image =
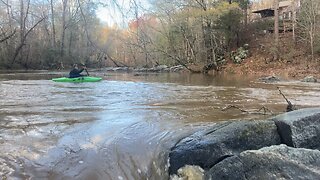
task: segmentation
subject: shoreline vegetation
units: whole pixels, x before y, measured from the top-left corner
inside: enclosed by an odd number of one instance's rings
[[[289,47],[285,44],[290,44],[292,33],[290,32],[280,34],[280,46],[282,54],[280,54],[280,59],[275,62],[272,58],[272,52],[267,50],[272,48],[272,41],[273,34],[261,34],[255,37],[255,39],[248,46],[248,56],[242,59],[241,63],[234,63],[231,59],[227,60],[221,65],[219,70],[211,70],[204,72],[206,64],[199,64],[193,63],[189,64],[168,66],[169,65],[155,65],[152,67],[131,67],[123,65],[115,66],[105,66],[97,68],[96,66],[90,66],[94,69],[99,69],[108,72],[132,72],[139,77],[140,73],[148,73],[171,72],[203,73],[206,74],[213,75],[221,73],[260,77],[276,77],[286,79],[300,80],[309,77],[313,77],[316,79],[320,78],[320,57],[316,56],[316,60],[312,62],[310,56],[301,46]],[[0,69],[2,72],[9,71],[7,72],[24,71],[34,71],[32,70],[41,71],[64,71],[72,67],[66,66],[66,67],[54,69],[26,69],[22,68],[14,69]]]
[[[254,9],[259,2],[247,0],[194,1],[176,0],[172,2],[162,0],[149,2],[149,10],[144,9],[142,4],[135,0],[128,15],[131,19],[126,21],[126,25],[110,27],[99,20],[96,14],[97,7],[102,4],[106,7],[114,7],[116,11],[127,12],[125,8],[116,1],[105,2],[99,1],[93,1],[62,0],[61,2],[47,1],[34,2],[29,0],[25,1],[6,0],[0,2],[0,14],[2,26],[0,32],[0,69],[34,69],[67,70],[75,63],[85,64],[89,68],[95,68],[114,67],[119,68],[130,67],[151,69],[161,66],[173,67],[182,66],[192,73],[216,74],[222,72],[246,75],[250,74],[284,76],[295,78],[299,78],[309,75],[319,78],[320,30],[320,2],[316,0],[306,0],[299,3],[292,3],[299,0],[275,1],[275,7],[279,7],[279,12],[270,6],[257,6],[264,11]],[[271,0],[260,0],[262,5],[267,1],[270,5]]]

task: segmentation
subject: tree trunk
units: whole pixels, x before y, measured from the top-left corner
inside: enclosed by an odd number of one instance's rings
[[[32,32],[34,28],[42,22],[45,18],[45,17],[41,19],[30,28],[25,34],[22,39],[22,43],[20,43],[18,47],[15,50],[14,56],[13,57],[11,61],[11,67],[14,64],[17,57],[21,51],[23,47],[25,44],[26,39],[30,32]]]
[[[296,18],[297,12],[297,4],[296,0],[295,0],[291,3],[293,3],[292,6],[293,7],[292,12],[293,13],[292,16],[292,37],[294,44],[295,46],[296,44],[296,37],[295,30],[297,22],[297,16]]]
[[[245,27],[247,30],[248,20],[248,5],[246,4],[245,8],[244,12],[245,11],[244,15],[245,17]]]
[[[63,4],[62,20],[62,25],[61,40],[60,51],[60,55],[61,61],[63,61],[65,44],[65,39],[66,23],[66,18],[67,8],[67,4],[68,0],[62,0]]]
[[[279,0],[274,0],[274,37],[275,45],[274,56],[274,60],[278,60],[279,58]]]
[[[56,35],[55,24],[54,11],[53,0],[50,0],[51,12],[52,30],[52,45],[55,49],[56,47]]]
[[[20,44],[22,45],[20,51],[19,49],[20,58],[24,57],[23,56],[23,45],[21,44],[24,44],[25,28],[25,14],[24,10],[25,12],[24,5],[24,0],[20,0]]]
[[[311,24],[311,30],[309,32],[310,37],[310,41],[311,51],[312,61],[314,61],[314,38],[313,27]]]

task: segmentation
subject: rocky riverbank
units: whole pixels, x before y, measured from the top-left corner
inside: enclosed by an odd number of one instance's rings
[[[180,65],[170,67],[165,65],[161,65],[150,68],[142,68],[124,67],[113,67],[105,68],[104,70],[108,72],[126,72],[143,73],[147,72],[149,73],[166,72],[177,72],[187,69],[184,66]]]
[[[171,178],[177,180],[186,178],[199,179],[320,179],[320,108],[309,108],[294,111],[280,115],[267,120],[241,121],[226,122],[218,124],[212,128],[207,129],[180,140],[171,150],[169,157],[170,166],[169,171]]]

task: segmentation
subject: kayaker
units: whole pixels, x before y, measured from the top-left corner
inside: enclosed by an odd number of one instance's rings
[[[81,68],[82,69],[79,69],[77,64],[75,64],[74,63],[73,68],[70,72],[69,74],[69,78],[73,78],[85,76],[86,75],[81,74],[82,71],[87,69],[86,68],[86,67],[82,65]]]

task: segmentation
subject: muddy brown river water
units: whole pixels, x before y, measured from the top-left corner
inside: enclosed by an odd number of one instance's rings
[[[304,83],[296,81],[283,81],[275,83],[261,83],[255,78],[220,75],[215,77],[198,74],[185,74],[173,73],[153,74],[111,73],[101,71],[91,72],[92,75],[103,77],[103,81],[95,83],[59,83],[50,81],[51,78],[63,76],[66,72],[54,72],[40,71],[36,72],[0,72],[0,179],[108,179],[112,180],[141,179],[167,179],[168,157],[169,149],[175,144],[177,140],[197,130],[209,127],[220,121],[227,121],[243,119],[265,119],[271,116],[254,113],[263,106],[267,107],[274,115],[285,111],[286,103],[275,87],[279,86],[283,92],[298,108],[320,106],[320,83]],[[242,112],[237,109],[222,110],[229,105],[234,105],[251,113]]]

